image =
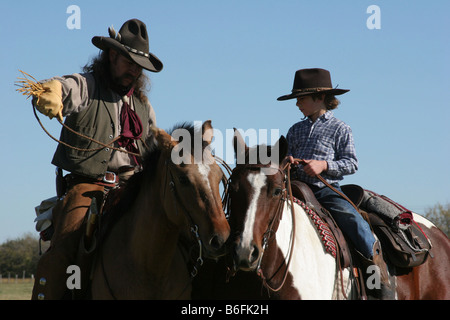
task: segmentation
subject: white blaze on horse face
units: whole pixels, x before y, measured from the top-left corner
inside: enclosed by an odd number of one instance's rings
[[[246,216],[242,238],[241,243],[241,247],[250,247],[253,239],[253,230],[257,209],[257,204],[261,191],[261,189],[265,186],[267,178],[265,174],[261,173],[256,174],[252,173],[247,176],[247,179],[250,183],[253,189],[253,194],[249,206],[247,210]]]
[[[207,190],[211,190],[211,186],[208,178],[210,170],[210,166],[205,164],[197,164],[198,170],[207,185]]]

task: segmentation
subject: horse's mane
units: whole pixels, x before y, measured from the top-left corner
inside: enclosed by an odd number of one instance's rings
[[[119,195],[120,199],[108,211],[105,217],[106,227],[102,229],[102,236],[105,236],[104,232],[108,232],[113,224],[117,222],[132,205],[135,201],[139,193],[141,186],[145,179],[151,180],[155,177],[157,170],[157,164],[161,154],[161,150],[158,145],[152,133],[145,139],[145,144],[147,148],[143,154],[142,161],[143,170],[133,175],[121,188]],[[165,131],[169,134],[171,134],[177,129],[185,129],[191,134],[192,148],[193,146],[193,137],[202,129],[196,128],[192,123],[184,122],[174,125],[172,129]],[[202,148],[206,148],[204,144]]]

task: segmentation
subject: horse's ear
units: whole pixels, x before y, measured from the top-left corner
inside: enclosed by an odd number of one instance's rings
[[[238,130],[234,127],[234,132],[233,143],[237,164],[244,164],[245,162],[245,156],[246,152],[248,149],[248,147],[245,142]]]
[[[169,149],[176,145],[178,141],[173,140],[172,136],[167,133],[162,129],[152,127],[151,129],[156,140],[159,146],[159,148]]]
[[[279,163],[281,163],[286,156],[288,151],[288,143],[285,137],[282,135],[280,138],[273,147],[272,146],[273,151],[278,152],[279,159]]]
[[[211,144],[214,134],[213,132],[213,128],[211,124],[211,120],[208,120],[204,122],[202,126],[202,135],[203,141],[207,142],[209,146],[210,143]]]

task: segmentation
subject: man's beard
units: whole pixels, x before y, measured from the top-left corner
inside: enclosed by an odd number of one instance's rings
[[[128,93],[130,89],[134,87],[137,82],[139,78],[139,76],[135,78],[135,77],[129,74],[125,74],[119,77],[113,77],[112,80],[112,89],[121,95],[124,95]],[[130,84],[128,85],[124,85],[124,80],[131,80]]]

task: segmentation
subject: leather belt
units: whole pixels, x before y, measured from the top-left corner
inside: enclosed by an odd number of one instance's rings
[[[67,182],[69,188],[77,184],[82,183],[88,183],[100,185],[106,187],[112,188],[117,186],[119,182],[119,176],[113,172],[111,172],[107,171],[103,177],[99,179],[92,178],[72,173],[66,175],[65,178]]]
[[[135,171],[136,168],[133,166],[122,166],[116,172],[110,171],[106,171],[104,176],[98,179],[93,178],[73,173],[69,173],[64,177],[69,187],[73,186],[80,183],[90,183],[100,185],[107,187],[112,188],[116,187],[119,183],[120,179],[119,176],[123,174],[128,172]]]
[[[106,172],[102,179],[100,180],[104,183],[109,184],[115,184],[119,183],[119,176],[114,173],[115,172],[106,171]]]

